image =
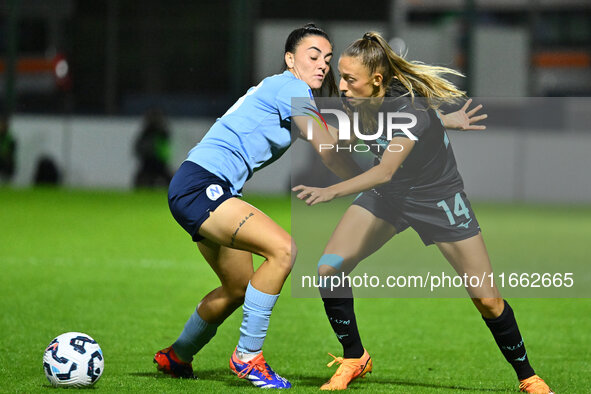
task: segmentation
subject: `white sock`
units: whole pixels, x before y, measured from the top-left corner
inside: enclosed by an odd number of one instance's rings
[[[246,353],[238,351],[236,353],[238,359],[243,362],[247,362],[251,360],[261,353],[262,352],[254,353]]]

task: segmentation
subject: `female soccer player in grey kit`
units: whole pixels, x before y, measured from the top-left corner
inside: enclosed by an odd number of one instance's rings
[[[390,140],[384,132],[390,150],[375,144],[370,145],[378,164],[362,174],[326,188],[318,188],[299,185],[293,189],[309,206],[347,195],[362,193],[347,210],[334,231],[318,264],[319,277],[351,272],[360,261],[373,253],[394,236],[409,227],[414,228],[426,245],[435,243],[459,275],[473,275],[493,272],[479,226],[463,189],[463,185],[445,129],[436,112],[438,105],[465,96],[453,84],[443,78],[442,74],[460,74],[453,70],[407,61],[394,53],[385,40],[377,33],[369,32],[348,47],[339,60],[340,90],[348,107],[358,109],[360,114],[403,111],[415,115],[418,123],[409,130],[417,141],[402,133],[394,133]],[[551,393],[550,389],[531,367],[512,309],[494,285],[489,288],[467,288],[469,293],[504,356],[517,372],[520,390],[531,393]],[[344,390],[352,380],[363,376],[372,369],[372,360],[362,344],[355,319],[352,288],[345,286],[332,293],[326,288],[321,288],[325,309],[331,325],[343,347],[344,355],[334,360],[341,365],[321,390]],[[360,115],[366,133],[376,133],[376,117]],[[472,120],[483,119],[475,115]],[[474,115],[477,108],[467,115]]]

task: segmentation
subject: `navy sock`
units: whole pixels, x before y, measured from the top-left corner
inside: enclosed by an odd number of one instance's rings
[[[533,376],[535,373],[529,362],[523,340],[521,335],[512,309],[506,301],[504,301],[504,309],[501,315],[494,319],[483,318],[486,324],[490,330],[499,348],[506,359],[513,367],[520,381]]]
[[[321,293],[323,296],[324,308],[330,323],[337,337],[343,348],[343,358],[359,358],[363,355],[364,351],[357,325],[354,310],[354,301],[351,287],[340,288],[338,292],[340,297],[345,296],[342,298],[336,298],[324,297],[328,294],[321,288]]]

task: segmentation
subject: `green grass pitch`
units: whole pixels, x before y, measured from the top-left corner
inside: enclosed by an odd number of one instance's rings
[[[174,380],[157,373],[152,362],[154,352],[173,343],[199,299],[217,284],[216,278],[186,235],[169,214],[164,190],[129,193],[72,191],[47,189],[15,190],[0,188],[0,293],[2,309],[0,320],[0,392],[46,392],[51,389],[42,370],[42,352],[51,339],[66,331],[84,331],[99,341],[105,355],[105,372],[94,389],[98,392],[253,392],[257,389],[229,373],[228,359],[237,342],[241,313],[239,309],[220,328],[217,335],[194,362],[198,380]],[[374,373],[350,386],[351,392],[435,393],[476,393],[517,392],[517,382],[511,367],[505,362],[483,322],[468,299],[357,299],[357,317],[364,344],[374,359]],[[533,365],[557,393],[583,393],[591,391],[591,299],[537,299],[515,298],[511,300]],[[578,259],[589,264],[591,231],[591,207],[568,207],[473,204],[485,232],[493,259],[542,259],[539,249],[551,251],[553,258]],[[335,371],[326,367],[329,352],[339,355],[341,349],[325,318],[321,300],[292,298],[288,281],[272,317],[264,354],[271,365],[294,384],[294,392],[314,392]],[[253,197],[248,199],[288,230],[290,226],[289,198]],[[434,247],[424,248],[410,231],[406,238],[392,241],[401,244],[402,253],[424,251],[443,261]],[[318,259],[300,250],[302,258]]]

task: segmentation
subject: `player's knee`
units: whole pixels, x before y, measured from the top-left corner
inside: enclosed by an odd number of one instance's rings
[[[319,277],[323,277],[330,276],[334,275],[337,271],[332,267],[325,265],[320,265],[322,266],[318,266],[318,273]]]
[[[250,280],[250,278],[245,278],[224,283],[222,287],[224,294],[224,298],[228,304],[233,305],[235,308],[243,304],[247,287]]]
[[[334,254],[324,254],[320,259],[318,263],[318,273],[320,277],[329,276],[336,274],[341,268],[342,264],[344,260],[341,256]]]
[[[291,245],[290,264],[291,264],[290,269],[291,271],[291,269],[295,263],[296,258],[298,253],[297,246],[294,239],[292,237],[291,240]]]
[[[297,247],[293,238],[288,236],[283,240],[276,245],[273,251],[271,258],[267,259],[271,262],[280,270],[287,273],[291,272],[294,264],[297,253]]]
[[[236,308],[240,306],[244,303],[245,295],[245,291],[242,291],[242,289],[235,289],[231,291],[230,291],[228,295],[228,300],[231,305]]]
[[[230,293],[232,299],[240,304],[244,302],[245,295],[248,285],[251,282],[248,280],[244,280],[243,282],[232,288],[231,292]]]
[[[495,318],[501,315],[504,307],[504,303],[502,298],[475,298],[473,301],[478,309],[484,317],[489,318]]]

